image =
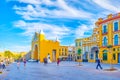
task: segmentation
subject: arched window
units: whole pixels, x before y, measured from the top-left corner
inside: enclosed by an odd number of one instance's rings
[[[102,33],[106,33],[107,31],[107,25],[103,25],[102,32]]]
[[[103,39],[103,46],[107,46],[107,38],[105,36]]]
[[[103,50],[103,60],[106,61],[108,56],[107,55],[108,50],[107,52],[107,50]]]
[[[114,23],[114,31],[118,31],[118,21],[117,21],[115,22]]]
[[[118,45],[118,35],[115,35],[114,38],[114,45]]]

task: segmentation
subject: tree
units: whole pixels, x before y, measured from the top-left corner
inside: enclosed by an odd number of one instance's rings
[[[80,47],[77,52],[78,56],[80,57],[82,52],[81,48]],[[79,59],[79,67],[80,65],[80,58]]]
[[[9,51],[5,51],[4,54],[5,57],[9,58],[14,57],[13,53]]]
[[[14,58],[16,60],[20,60],[22,58],[21,54],[16,54]]]
[[[78,55],[82,54],[81,53],[81,49],[79,47],[78,51]]]

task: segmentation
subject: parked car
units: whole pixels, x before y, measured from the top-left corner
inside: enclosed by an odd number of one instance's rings
[[[37,60],[31,59],[29,60],[27,61],[29,62],[37,62]]]

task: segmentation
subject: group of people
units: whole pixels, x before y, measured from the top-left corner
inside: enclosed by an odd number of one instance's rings
[[[20,65],[20,61],[18,59],[17,64],[17,69],[19,69]],[[26,59],[23,59],[23,62],[25,68],[26,66]]]
[[[50,59],[46,58],[44,58],[43,61],[46,66],[47,63],[51,63]],[[60,60],[58,57],[57,62],[57,66],[59,66]]]

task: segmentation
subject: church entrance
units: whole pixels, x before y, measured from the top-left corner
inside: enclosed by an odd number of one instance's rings
[[[52,59],[54,63],[56,60],[56,50],[53,50],[52,53]]]

